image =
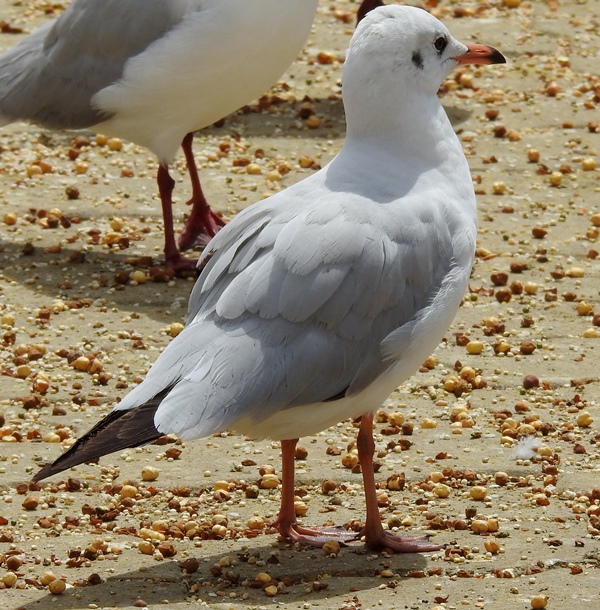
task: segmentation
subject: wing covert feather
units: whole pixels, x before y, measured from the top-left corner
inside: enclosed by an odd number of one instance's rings
[[[425,215],[409,214],[358,200],[353,204],[335,201],[314,201],[307,211],[298,204],[293,186],[283,199],[277,196],[239,213],[236,223],[226,226],[211,243],[198,265],[203,269],[190,299],[190,318],[184,331],[170,343],[148,375],[149,393],[157,394],[156,385],[167,383],[175,386],[156,413],[157,428],[162,432],[174,432],[185,438],[201,437],[244,420],[260,422],[280,410],[324,401],[345,391],[357,394],[393,365],[422,314],[442,291],[444,282],[456,260],[455,249],[449,230],[439,230],[439,219],[432,223]],[[307,240],[299,243],[297,235],[308,235],[300,225],[305,225],[309,216],[315,233]],[[394,233],[387,229],[403,223],[403,230]],[[335,215],[330,209],[319,216],[319,210],[332,205]],[[368,206],[370,214],[352,207]],[[320,257],[310,256],[319,247]],[[293,248],[287,240],[294,235]],[[132,408],[131,400],[123,408]],[[395,212],[401,218],[390,218]]]

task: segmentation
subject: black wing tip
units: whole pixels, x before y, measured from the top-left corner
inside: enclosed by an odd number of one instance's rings
[[[88,456],[79,452],[80,447],[85,444],[86,436],[84,436],[52,462],[44,466],[31,478],[31,482],[36,483],[49,477],[67,470],[78,465],[86,463],[98,463],[99,457]]]
[[[32,482],[37,482],[75,466],[85,463],[96,461],[101,457],[114,452],[147,444],[163,435],[154,426],[154,415],[160,403],[173,387],[169,387],[158,393],[155,397],[143,404],[130,410],[114,410],[101,420],[90,430],[82,436],[68,449],[51,463],[41,468],[32,478]]]
[[[40,469],[31,479],[30,482],[35,483],[45,479],[60,471],[60,470],[53,468],[54,464],[48,464]]]

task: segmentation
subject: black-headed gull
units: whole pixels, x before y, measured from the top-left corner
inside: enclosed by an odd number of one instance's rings
[[[421,9],[395,5],[375,9],[360,23],[352,39],[343,70],[343,96],[347,119],[347,137],[341,152],[321,171],[268,199],[247,208],[216,235],[198,263],[202,270],[190,298],[188,323],[157,360],[144,381],[122,400],[113,411],[59,458],[36,474],[35,481],[105,454],[152,441],[162,434],[173,433],[186,440],[229,429],[254,437],[282,440],[282,504],[276,524],[283,538],[320,545],[332,537],[349,540],[356,534],[299,526],[294,513],[294,450],[298,438],[324,429],[344,419],[362,417],[357,442],[367,504],[366,526],[360,533],[369,547],[411,552],[439,549],[424,537],[402,537],[383,530],[378,510],[373,469],[373,413],[393,390],[415,371],[441,340],[463,299],[474,258],[477,227],[476,203],[469,168],[459,142],[435,93],[450,70],[459,64],[505,63],[502,55],[492,47],[458,42],[441,22]]]
[[[212,238],[224,222],[210,210],[201,188],[192,151],[192,132],[215,122],[262,94],[281,76],[297,55],[309,34],[318,0],[130,0],[74,0],[60,17],[44,25],[0,56],[0,124],[23,120],[54,129],[86,129],[126,139],[149,148],[159,158],[158,183],[164,219],[166,263],[170,266],[186,266],[180,255],[173,231],[172,192],[175,183],[167,170],[181,144],[184,151],[192,184],[191,213],[178,241],[182,250],[190,248],[202,234]]]

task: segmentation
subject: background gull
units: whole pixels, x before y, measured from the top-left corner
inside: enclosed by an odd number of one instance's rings
[[[34,481],[107,453],[150,442],[162,434],[174,433],[183,439],[200,438],[227,428],[258,438],[282,440],[282,502],[276,524],[283,538],[319,545],[332,538],[350,540],[357,535],[334,529],[302,527],[294,514],[294,451],[298,437],[317,432],[343,419],[361,417],[358,444],[367,506],[366,526],[359,534],[370,548],[387,548],[401,552],[439,549],[423,537],[402,537],[383,530],[379,516],[373,469],[373,410],[418,367],[438,344],[461,303],[473,263],[477,226],[475,198],[469,169],[458,140],[436,95],[443,78],[458,64],[504,63],[502,54],[488,46],[457,42],[441,22],[419,8],[392,6],[375,9],[360,23],[352,40],[343,73],[343,95],[348,124],[347,139],[339,155],[322,170],[290,188],[243,211],[212,240],[198,265],[203,269],[190,298],[190,316],[186,327],[160,356],[144,380],[114,410],[53,463],[39,471]]]
[[[0,124],[23,120],[54,129],[88,129],[126,139],[148,148],[157,155],[159,162],[157,179],[164,220],[166,264],[173,267],[190,266],[178,252],[192,247],[199,237],[212,238],[224,222],[210,210],[201,188],[192,150],[193,131],[212,124],[260,95],[281,76],[299,52],[309,33],[318,0],[121,0],[74,0],[60,17],[44,25],[0,56]],[[174,182],[167,170],[181,144],[184,151],[192,185],[191,211],[177,245],[173,231],[172,194]]]

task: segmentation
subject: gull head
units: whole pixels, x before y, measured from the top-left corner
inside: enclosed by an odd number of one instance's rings
[[[358,88],[389,89],[435,94],[448,73],[459,64],[473,63],[478,64],[506,63],[504,57],[496,50],[485,45],[462,43],[454,38],[443,23],[422,9],[408,6],[390,5],[372,10],[357,27],[349,48],[342,82],[355,81]]]

